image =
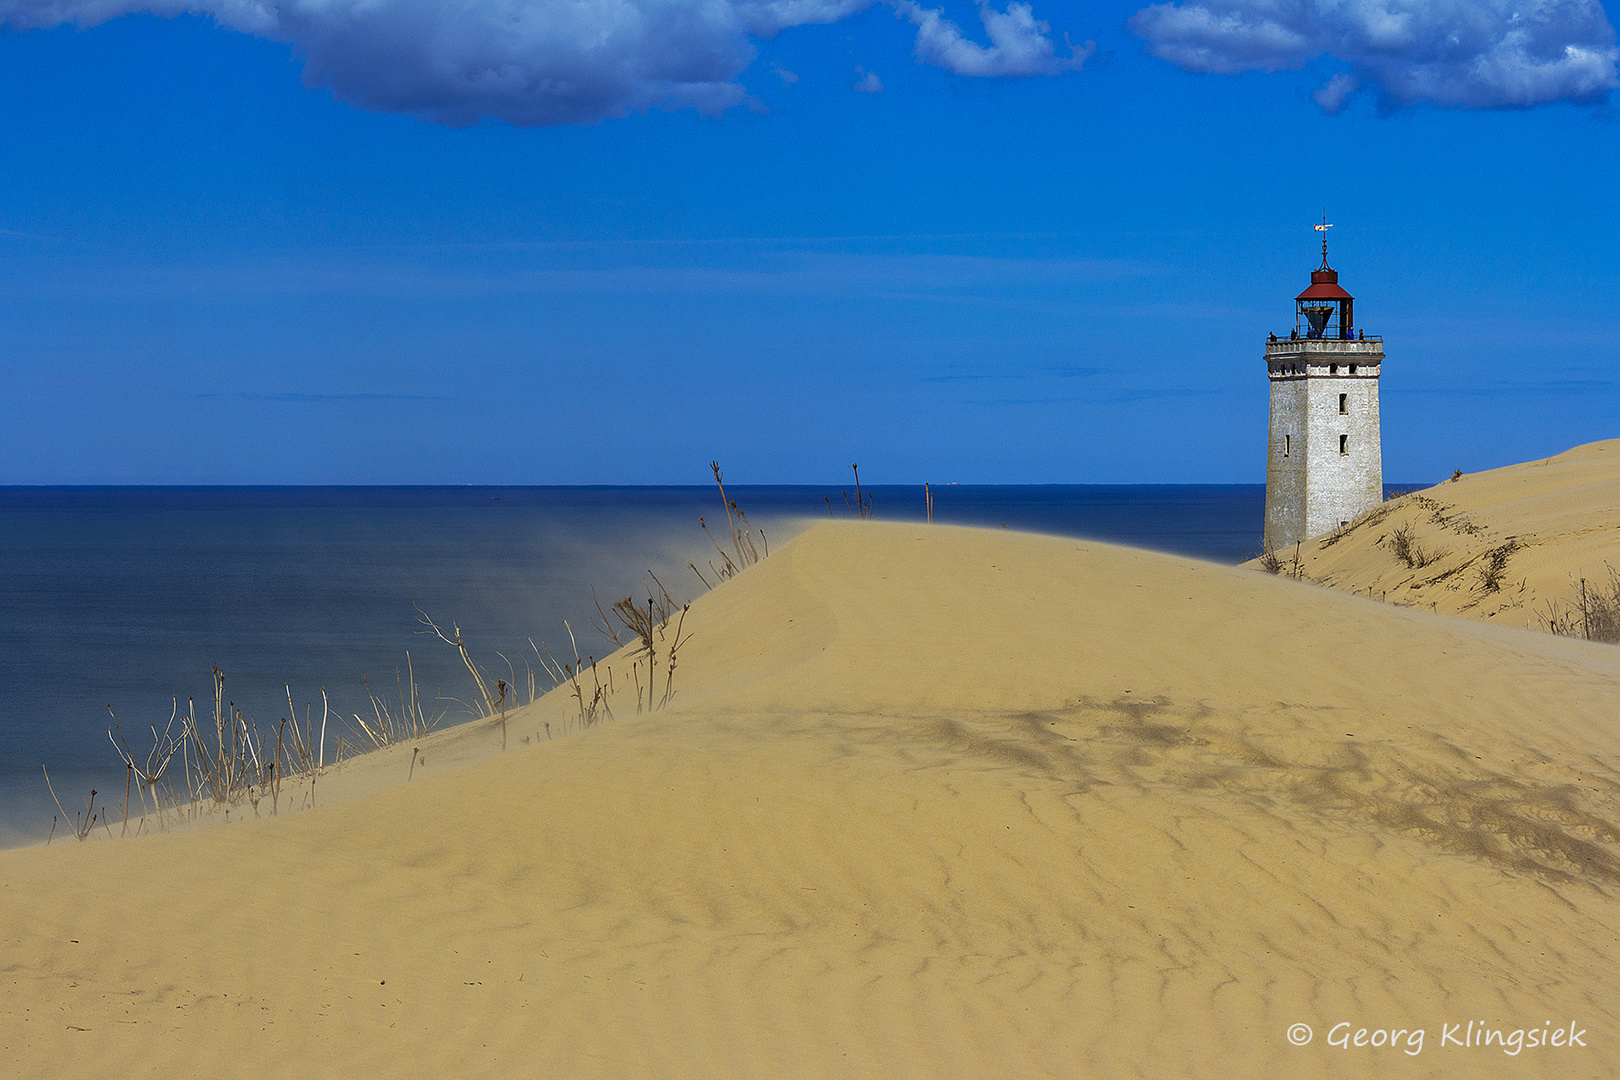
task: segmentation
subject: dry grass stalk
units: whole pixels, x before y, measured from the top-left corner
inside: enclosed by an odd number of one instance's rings
[[[445,709],[432,716],[423,710],[411,660],[407,651],[406,675],[402,681],[400,671],[396,667],[396,683],[399,695],[399,703],[397,715],[388,702],[370,691],[369,682],[363,678],[368,697],[373,707],[373,717],[369,722],[358,714],[352,714],[362,736],[378,749],[401,742],[423,738],[436,728],[445,715]]]
[[[1484,561],[1476,570],[1479,590],[1488,593],[1499,592],[1510,556],[1522,546],[1515,540],[1511,540],[1486,552],[1484,556]]]
[[[1444,557],[1445,551],[1431,550],[1423,547],[1415,537],[1412,522],[1406,522],[1390,534],[1389,543],[1392,554],[1410,569],[1420,569],[1429,565]]]
[[[1285,576],[1298,580],[1304,579],[1301,544],[1296,543],[1292,559],[1286,565],[1270,545],[1266,543],[1259,561],[1261,568],[1267,573]]]
[[[925,508],[926,522],[932,525],[934,517],[934,500],[929,483],[925,482]]]
[[[1549,604],[1548,612],[1541,616],[1544,627],[1552,633],[1606,643],[1620,643],[1620,573],[1609,566],[1609,581],[1605,584],[1592,583],[1583,577],[1577,583],[1576,601],[1567,610],[1562,603],[1555,601]]]
[[[858,464],[852,464],[857,492],[856,502],[860,518],[864,520],[871,516],[871,498],[868,494],[863,496],[858,474]]]
[[[727,496],[723,483],[723,476],[717,460],[710,463],[727,517],[730,551],[720,545],[708,528],[704,519],[700,517],[700,525],[708,535],[722,558],[723,566],[715,573],[722,579],[730,577],[768,555],[768,542],[762,530],[755,530],[747,520],[744,512]],[[752,537],[757,531],[762,545],[755,545]]]
[[[484,677],[471,659],[458,626],[453,623],[454,639],[447,635],[418,606],[417,611],[420,623],[428,628],[418,633],[433,633],[446,643],[454,645],[458,650],[478,689],[484,710],[483,715],[487,717],[495,715],[495,703]]]
[[[214,683],[214,723],[211,741],[197,722],[192,702],[183,734],[182,759],[186,771],[188,791],[194,803],[206,794],[217,806],[235,806],[248,797],[257,809],[256,787],[261,796],[273,778],[273,770],[266,768],[259,747],[260,740],[255,726],[234,704],[224,699],[224,675],[216,666],[212,671]]]
[[[502,747],[503,753],[507,746],[506,700],[508,685],[504,680],[497,680],[499,695],[500,717],[502,732]]]
[[[863,520],[875,517],[872,507],[872,495],[863,491],[858,472],[858,464],[851,464],[854,474],[856,490],[856,498],[852,505],[847,489],[840,492],[846,507],[846,516]],[[833,515],[829,497],[828,501],[829,516]],[[928,504],[931,519],[931,497],[928,498]],[[925,494],[928,489],[925,484]]]
[[[144,786],[140,793],[143,819],[146,813],[147,799],[151,800],[152,811],[158,815],[160,828],[164,810],[163,801],[157,789],[171,761],[181,750],[181,741],[171,734],[177,717],[177,700],[170,719],[161,736],[151,724],[153,747],[144,760],[137,761],[109,705],[108,710],[114,724],[108,731],[108,737],[126,766],[126,779],[139,778]],[[128,812],[128,791],[126,791],[124,830],[127,834]],[[173,804],[173,794],[171,786],[169,802]],[[184,738],[184,727],[180,735]]]
[[[574,651],[575,662],[571,665],[557,660],[542,641],[537,648],[531,638],[530,643],[543,667],[558,687],[567,682],[571,688],[578,707],[578,721],[581,729],[590,727],[602,718],[614,719],[608,701],[610,691],[602,685],[595,658],[588,659],[595,686],[588,700],[580,678],[585,665],[579,656],[571,625],[564,620]],[[551,737],[548,723],[547,738]],[[611,686],[611,668],[608,672]]]
[[[1273,547],[1268,543],[1264,547],[1259,561],[1262,569],[1266,572],[1274,575],[1279,574],[1282,568],[1282,564]]]
[[[590,588],[597,615],[592,617],[593,626],[617,647],[623,644],[607,613],[603,610],[593,584]]]
[[[105,821],[105,811],[97,812],[94,807],[94,800],[98,793],[96,789],[91,789],[86,809],[72,816],[72,832],[76,839],[82,842],[89,834],[98,820]],[[66,822],[69,817],[56,795],[48,774],[42,767],[48,789],[58,809],[61,821]],[[53,818],[51,833],[47,840],[47,847],[53,838],[58,819]],[[108,831],[110,837],[110,825]]]
[[[632,675],[637,689],[637,712],[652,711],[665,707],[673,694],[673,676],[679,648],[687,639],[683,636],[684,618],[690,604],[678,606],[656,575],[649,571],[647,576],[657,591],[650,589],[644,606],[627,596],[616,602],[612,608],[622,624],[636,636],[640,643],[638,651],[632,655]],[[679,616],[674,637],[664,652],[665,684],[662,695],[658,695],[657,672],[661,648],[668,635],[668,623],[678,610]],[[648,677],[644,693],[639,668],[644,659],[648,668]]]

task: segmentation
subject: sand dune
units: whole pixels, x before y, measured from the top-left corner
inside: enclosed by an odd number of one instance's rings
[[[0,853],[0,1042],[10,1075],[753,1077],[1600,1076],[1620,1071],[1620,775],[1620,650],[1491,624],[1476,625],[1254,573],[1128,549],[993,530],[825,522],[691,607],[669,707],[638,717],[622,653],[612,663],[615,721],[556,738],[578,706],[561,691],[508,718],[509,751],[488,724],[445,736],[435,764],[387,789],[299,814],[174,835]],[[1585,1047],[1460,1046],[1471,1020],[1494,1030],[1581,1031]],[[1331,1044],[1358,1029],[1402,1029],[1398,1048]],[[1289,1044],[1292,1024],[1312,1027],[1310,1045]]]
[[[1620,439],[1582,445],[1552,458],[1468,475],[1390,501],[1342,531],[1302,543],[1298,549],[1299,575],[1317,583],[1408,606],[1543,630],[1553,617],[1570,612],[1582,579],[1607,587],[1613,571],[1620,572]],[[1392,534],[1405,529],[1420,555],[1417,566],[1396,556]],[[1278,552],[1286,568],[1293,571],[1294,550]]]

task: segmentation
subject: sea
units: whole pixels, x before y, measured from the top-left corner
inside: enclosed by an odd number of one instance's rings
[[[360,738],[347,717],[370,714],[369,694],[395,700],[413,678],[425,710],[448,725],[473,718],[474,686],[457,650],[433,633],[426,620],[463,640],[478,666],[511,686],[514,703],[550,686],[537,656],[600,658],[617,647],[595,625],[621,596],[647,596],[652,576],[679,602],[713,587],[727,533],[726,507],[715,487],[0,487],[0,846],[44,840],[59,812],[51,790],[71,817],[95,788],[98,804],[121,802],[127,772],[108,735],[116,729],[139,754],[176,714],[213,715],[213,669],[223,672],[225,697],[267,730],[289,715],[330,714],[330,755],[341,732],[351,745]],[[932,488],[934,521],[1080,537],[1235,564],[1260,553],[1264,485],[952,485]],[[765,550],[784,544],[815,519],[856,517],[863,507],[878,520],[919,521],[926,515],[923,487],[737,486],[726,489]]]

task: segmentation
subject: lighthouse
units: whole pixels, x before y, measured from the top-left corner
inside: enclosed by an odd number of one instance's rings
[[[1286,337],[1272,333],[1265,346],[1270,400],[1264,540],[1267,550],[1278,550],[1345,525],[1383,501],[1379,409],[1379,377],[1384,356],[1382,337],[1365,335],[1354,323],[1354,297],[1340,285],[1338,272],[1328,263],[1326,215],[1314,228],[1322,234],[1322,264],[1311,272],[1310,285],[1295,298],[1295,324]]]

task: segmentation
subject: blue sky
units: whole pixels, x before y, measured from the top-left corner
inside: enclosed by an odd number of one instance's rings
[[[1291,301],[1318,258],[1313,223],[1327,206],[1333,255],[1363,327],[1387,338],[1383,402],[1385,478],[1420,482],[1549,454],[1620,431],[1619,149],[1613,20],[1597,2],[1237,0],[1115,5],[703,0],[375,0],[170,3],[0,0],[0,483],[703,483],[715,457],[733,482],[839,483],[853,460],[873,482],[1261,482],[1265,469],[1264,335],[1291,326]]]

